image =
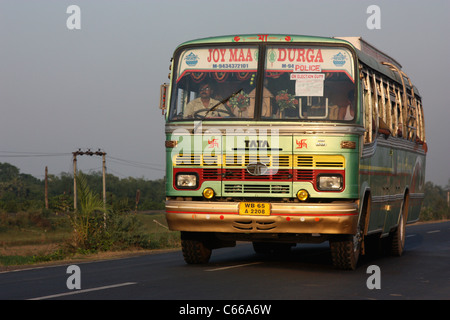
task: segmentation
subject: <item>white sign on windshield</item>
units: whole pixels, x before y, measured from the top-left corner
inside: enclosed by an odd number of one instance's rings
[[[295,88],[295,96],[323,96],[324,90],[323,91],[324,86],[325,74],[321,73],[320,74],[300,73],[292,73],[289,78],[296,81]]]

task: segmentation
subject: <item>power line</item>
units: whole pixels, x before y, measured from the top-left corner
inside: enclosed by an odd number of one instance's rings
[[[164,171],[164,168],[161,166],[156,166],[153,164],[140,162],[129,160],[108,156],[109,161],[115,163],[143,169],[147,169],[159,171]]]
[[[36,152],[14,151],[10,151],[0,150],[0,158],[22,158],[45,157],[57,157],[75,155],[103,155],[103,153],[100,149],[97,151],[92,151],[88,148],[86,152],[78,148],[78,151],[72,152],[64,152],[58,153],[52,152],[44,153]],[[114,157],[107,155],[110,162],[121,165],[142,169],[153,170],[163,172],[165,171],[165,167],[161,165],[155,165],[155,164],[136,161]]]
[[[64,156],[71,155],[71,153],[47,153],[27,152],[7,151],[0,151],[0,157],[9,158],[18,157],[47,157]]]

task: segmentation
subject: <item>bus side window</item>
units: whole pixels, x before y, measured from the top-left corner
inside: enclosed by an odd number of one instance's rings
[[[367,70],[363,70],[364,78],[363,77],[364,93],[364,98],[363,102],[365,119],[364,117],[364,125],[366,130],[365,133],[365,140],[364,138],[365,143],[371,143],[373,140],[373,134],[372,130],[373,126],[372,117],[372,94],[371,81],[370,76]]]

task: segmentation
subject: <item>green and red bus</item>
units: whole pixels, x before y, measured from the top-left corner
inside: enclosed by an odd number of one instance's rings
[[[367,238],[388,243],[393,254],[401,255],[404,249],[406,224],[417,222],[424,193],[426,144],[421,96],[398,62],[360,38],[331,38],[295,35],[250,34],[213,37],[185,42],[176,48],[171,62],[170,83],[162,85],[160,107],[165,115],[166,181],[166,216],[170,230],[180,230],[183,255],[186,263],[208,263],[213,249],[235,245],[237,241],[250,241],[257,253],[284,251],[299,243],[316,243],[329,242],[334,267],[355,270],[360,255],[365,253]]]

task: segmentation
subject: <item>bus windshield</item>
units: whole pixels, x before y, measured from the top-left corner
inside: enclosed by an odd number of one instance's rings
[[[269,45],[264,48],[264,64],[259,63],[262,49],[258,46],[224,46],[194,47],[182,50],[176,57],[173,88],[169,117],[169,121],[186,120],[223,120],[227,121],[244,120],[256,120],[325,121],[351,121],[355,119],[355,77],[353,56],[348,49],[341,47],[292,45]],[[260,65],[264,65],[264,70],[259,70]]]

